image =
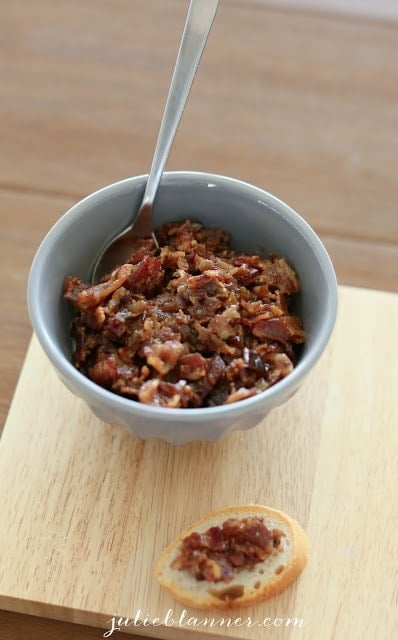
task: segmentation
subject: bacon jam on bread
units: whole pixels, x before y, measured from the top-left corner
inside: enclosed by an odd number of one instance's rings
[[[308,559],[308,542],[306,534],[297,521],[280,511],[260,505],[241,505],[213,511],[185,529],[180,534],[163,552],[158,562],[156,572],[158,581],[177,599],[188,606],[206,609],[221,609],[252,605],[275,595],[290,585],[300,574]]]

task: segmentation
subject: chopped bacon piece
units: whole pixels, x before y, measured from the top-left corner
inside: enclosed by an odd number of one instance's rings
[[[242,387],[237,390],[230,393],[226,400],[225,399],[225,404],[229,404],[235,402],[251,397],[257,394],[257,392],[256,388],[249,389]]]
[[[285,293],[291,295],[299,292],[299,282],[297,276],[294,271],[284,258],[273,258],[266,271],[266,273],[272,286],[279,290],[281,293]]]
[[[65,298],[73,304],[77,308],[82,311],[101,304],[107,297],[122,286],[128,279],[134,270],[134,266],[126,264],[118,268],[111,274],[108,279],[98,284],[90,285],[85,285],[76,278],[72,277],[67,278],[65,285]]]
[[[189,354],[185,355],[180,358],[178,364],[178,369],[179,375],[182,379],[191,380],[198,380],[205,377],[208,372],[208,362],[200,353],[196,352]]]
[[[146,358],[147,364],[155,369],[160,374],[163,376],[174,368],[181,355],[182,355],[187,351],[187,347],[177,340],[167,340],[164,342],[155,342],[142,345],[139,354]]]
[[[297,317],[293,316],[286,315],[278,317],[275,317],[263,320],[254,324],[253,329],[253,333],[257,338],[273,340],[284,343],[302,343],[304,340],[305,334]]]

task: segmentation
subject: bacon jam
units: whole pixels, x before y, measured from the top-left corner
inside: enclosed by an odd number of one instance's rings
[[[271,531],[266,527],[262,517],[252,516],[241,519],[233,518],[228,519],[220,526],[213,526],[203,533],[193,532],[182,540],[179,551],[179,555],[173,560],[171,568],[177,570],[187,570],[197,581],[218,582],[230,582],[243,569],[251,569],[255,564],[263,561],[269,556],[278,553],[282,549],[281,540],[284,535],[282,531],[276,529]]]
[[[98,284],[87,283],[74,276],[66,277],[63,294],[75,311],[71,332],[75,345],[72,362],[81,372],[100,385],[118,394],[146,404],[174,408],[195,408],[216,406],[242,400],[262,392],[291,372],[296,362],[296,347],[306,339],[299,317],[289,312],[289,301],[299,290],[299,282],[295,273],[283,257],[264,258],[257,255],[245,255],[231,249],[228,234],[220,229],[207,229],[195,221],[164,224],[156,233],[162,250],[157,251],[152,239],[143,239],[136,242],[126,263],[116,268]]]

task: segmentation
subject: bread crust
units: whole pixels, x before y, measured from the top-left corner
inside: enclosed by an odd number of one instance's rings
[[[190,607],[212,610],[221,610],[253,605],[274,596],[288,587],[300,574],[308,561],[308,539],[304,530],[296,520],[283,512],[263,505],[253,504],[227,507],[210,512],[184,529],[163,551],[156,566],[156,576],[161,586],[168,590],[177,600]],[[175,570],[169,566],[178,552],[179,545],[184,538],[195,531],[202,532],[213,526],[220,525],[230,517],[244,518],[249,516],[263,516],[265,525],[269,528],[280,528],[285,534],[285,548],[282,555],[283,565],[278,564],[278,556],[272,556],[257,564],[255,570],[241,570],[232,581],[219,587],[218,583],[199,582],[187,572]],[[215,595],[209,591],[233,590],[238,585],[243,588],[243,594],[223,597]]]

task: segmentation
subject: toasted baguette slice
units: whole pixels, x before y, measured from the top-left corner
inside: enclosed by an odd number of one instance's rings
[[[183,530],[177,538],[163,551],[156,568],[156,576],[161,585],[173,594],[175,598],[189,607],[218,610],[252,605],[278,594],[292,583],[298,576],[306,564],[308,557],[308,541],[305,531],[294,519],[280,511],[260,505],[243,505],[224,508],[210,513]],[[231,582],[209,582],[205,580],[196,580],[189,571],[174,569],[170,566],[179,554],[179,547],[182,540],[193,532],[201,533],[214,526],[221,526],[223,522],[229,518],[246,518],[252,516],[263,516],[265,526],[270,530],[279,529],[285,534],[281,539],[280,551],[274,555],[267,556],[264,561],[256,563],[252,569],[240,569]]]

